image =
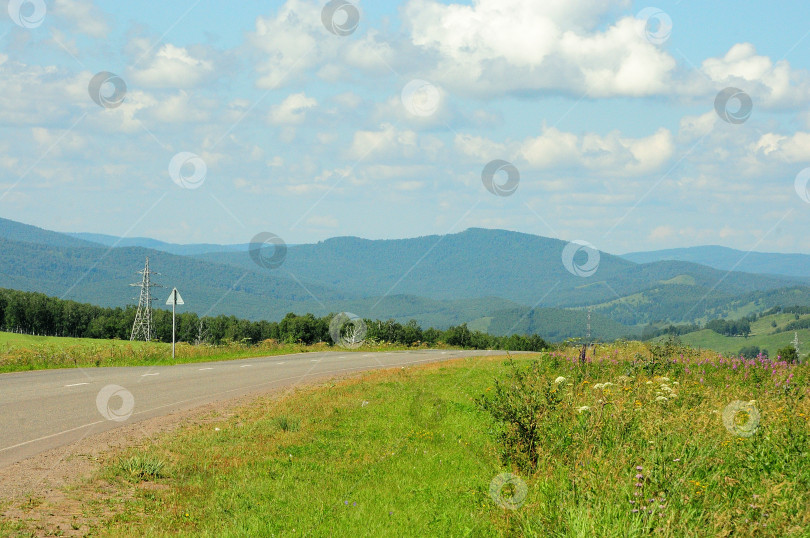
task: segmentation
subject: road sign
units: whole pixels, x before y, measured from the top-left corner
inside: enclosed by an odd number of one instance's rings
[[[166,305],[183,305],[184,302],[177,289],[178,288],[173,288],[172,292],[166,302]]]
[[[172,358],[175,359],[175,348],[176,332],[175,309],[177,305],[183,305],[184,302],[177,289],[178,288],[173,288],[172,292],[167,300],[166,305],[172,305]]]

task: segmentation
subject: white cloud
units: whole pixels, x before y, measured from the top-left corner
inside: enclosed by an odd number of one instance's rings
[[[354,134],[353,141],[348,153],[349,158],[357,159],[380,158],[403,154],[412,155],[417,148],[417,134],[411,130],[397,130],[392,124],[383,124],[379,131],[358,131]]]
[[[152,88],[192,88],[207,80],[214,75],[214,66],[211,61],[194,56],[188,49],[170,44],[165,44],[149,60],[143,68],[134,67],[130,70],[129,77],[135,83],[142,86]]]
[[[457,135],[455,139],[456,148],[460,153],[484,162],[496,159],[510,159],[524,161],[533,169],[543,170],[576,167],[597,171],[603,175],[618,176],[647,174],[656,171],[672,158],[675,151],[675,144],[671,132],[661,127],[654,134],[643,138],[627,138],[616,130],[604,136],[588,132],[582,136],[552,128],[545,128],[539,136],[505,144],[499,144],[481,137],[466,135]]]
[[[810,162],[810,133],[804,132],[797,132],[790,136],[774,133],[767,133],[762,135],[750,148],[753,153],[761,156],[768,160],[773,160],[791,164],[796,163],[803,163]]]
[[[317,33],[321,22],[320,8],[312,3],[296,0],[288,0],[278,11],[275,16],[257,17],[255,24],[255,31],[249,35],[249,43],[263,56],[255,65],[260,76],[256,83],[259,88],[268,89],[277,88],[289,82],[313,66],[318,56],[317,46],[325,31],[321,26],[322,33]]]
[[[204,122],[210,119],[210,111],[215,105],[214,101],[206,100],[193,104],[191,97],[186,91],[181,90],[175,94],[162,99],[154,104],[149,110],[150,123],[155,122],[161,122],[170,124]]]
[[[533,90],[559,90],[587,93],[590,97],[655,95],[668,91],[668,81],[677,64],[671,56],[642,37],[638,27],[640,22],[630,15],[602,30],[599,24],[608,12],[629,6],[629,1],[611,0],[529,2],[522,0],[476,0],[472,6],[453,4],[447,5],[431,0],[411,0],[405,10],[405,15],[415,45],[439,55],[435,76],[455,91],[485,94]]]
[[[316,99],[308,97],[303,92],[290,95],[279,104],[271,108],[269,118],[270,122],[277,125],[290,124],[299,124],[303,122],[309,109],[315,108],[318,104]]]
[[[738,87],[750,95],[754,101],[755,110],[758,106],[770,108],[800,107],[810,102],[810,77],[805,70],[793,70],[788,61],[782,60],[775,63],[767,56],[758,55],[755,46],[750,43],[740,43],[733,45],[723,57],[708,58],[701,64],[701,71],[713,81],[710,89],[706,87],[708,83],[704,77],[695,77],[690,91],[700,93],[716,92],[728,86]]]
[[[52,7],[49,8],[55,16],[67,20],[71,25],[75,31],[96,38],[102,39],[108,36],[110,29],[105,17],[103,13],[95,6],[91,0],[54,0]]]

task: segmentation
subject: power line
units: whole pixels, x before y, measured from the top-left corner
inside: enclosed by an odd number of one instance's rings
[[[150,276],[160,274],[149,270],[149,259],[147,256],[144,270],[136,272],[142,276],[142,280],[140,283],[130,284],[130,286],[141,288],[138,307],[135,319],[133,326],[130,340],[141,338],[148,342],[154,337],[154,329],[152,321],[152,303],[154,299],[151,294],[151,287],[164,287],[159,284],[151,282]]]

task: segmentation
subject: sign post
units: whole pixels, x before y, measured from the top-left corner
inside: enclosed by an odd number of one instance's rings
[[[176,336],[175,310],[177,305],[183,305],[184,302],[177,289],[178,288],[173,288],[172,292],[167,300],[166,304],[172,306],[172,358],[175,359],[175,342]]]

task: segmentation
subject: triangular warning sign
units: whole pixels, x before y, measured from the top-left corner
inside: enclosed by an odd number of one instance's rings
[[[172,292],[167,300],[166,305],[173,305],[171,304],[179,305],[183,305],[184,302],[177,289],[178,288],[173,288]]]

